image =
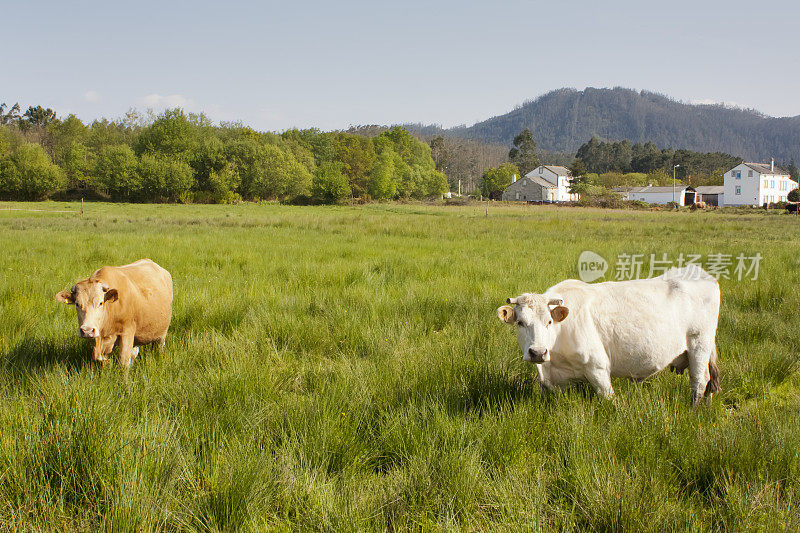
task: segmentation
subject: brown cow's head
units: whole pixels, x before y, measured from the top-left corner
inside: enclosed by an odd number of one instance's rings
[[[517,338],[523,354],[523,360],[536,363],[542,363],[550,360],[550,351],[555,343],[558,324],[564,320],[570,312],[563,304],[563,299],[537,294],[525,293],[516,298],[509,298],[506,302],[513,305],[500,306],[497,310],[498,317],[503,322],[517,326]]]
[[[106,312],[106,306],[119,298],[117,290],[109,287],[106,283],[91,278],[77,283],[69,290],[59,292],[56,296],[57,300],[70,305],[75,305],[79,323],[79,336],[86,338],[99,338],[101,326]]]

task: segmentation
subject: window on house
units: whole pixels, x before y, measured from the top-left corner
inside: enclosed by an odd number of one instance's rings
[[[522,182],[522,186],[525,186],[526,184],[526,180],[523,179]]]
[[[541,165],[539,168],[539,174],[543,174],[543,168]]]
[[[753,177],[753,172],[754,171],[750,170],[748,172],[748,177]]]
[[[520,193],[518,192],[516,192],[516,200],[519,200],[520,198]]]
[[[735,194],[737,195],[741,195],[741,186],[736,186],[735,189]]]
[[[740,179],[741,177],[741,171],[733,170],[732,172],[732,176],[736,179]]]

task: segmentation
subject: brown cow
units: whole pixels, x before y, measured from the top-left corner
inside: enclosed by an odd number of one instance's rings
[[[105,362],[115,346],[119,345],[120,364],[127,369],[138,354],[139,346],[158,342],[159,347],[163,347],[171,319],[173,294],[172,279],[170,273],[149,259],[142,259],[133,263],[122,266],[105,266],[94,272],[89,278],[78,282],[72,288],[58,293],[55,299],[70,305],[76,305],[80,336],[94,341],[93,356],[96,361]]]

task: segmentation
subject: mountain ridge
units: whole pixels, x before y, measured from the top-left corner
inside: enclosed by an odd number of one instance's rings
[[[694,104],[678,101],[659,93],[615,87],[611,89],[589,87],[583,90],[568,88],[556,89],[516,107],[507,113],[466,126],[444,128],[435,125],[405,124],[407,128],[426,136],[439,135],[468,138],[509,145],[514,136],[529,127],[540,149],[552,151],[574,152],[594,136],[613,141],[628,139],[631,143],[652,141],[661,148],[669,147],[704,152],[725,152],[749,160],[769,161],[773,157],[778,161],[800,160],[800,115],[792,117],[772,117],[755,110],[728,106],[724,104]]]

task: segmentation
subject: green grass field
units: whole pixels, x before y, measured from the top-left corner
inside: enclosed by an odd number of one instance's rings
[[[800,220],[784,214],[633,212],[544,207],[492,207],[487,218],[481,206],[374,205],[361,207],[213,206],[87,204],[82,217],[77,204],[0,204],[0,530],[281,530],[346,531],[377,530],[730,531],[800,529],[800,381],[797,352],[800,341]],[[615,401],[603,401],[584,386],[542,398],[534,366],[522,362],[513,329],[498,322],[494,311],[510,295],[539,290],[576,275],[579,252],[592,249],[612,261],[619,253],[762,253],[758,281],[723,281],[718,342],[723,391],[710,406],[691,411],[688,377],[664,372],[642,384],[614,379]],[[144,257],[153,259],[173,273],[175,295],[173,322],[164,351],[144,348],[127,378],[117,365],[97,366],[77,331],[75,309],[56,302],[53,295],[105,264],[122,264]]]

